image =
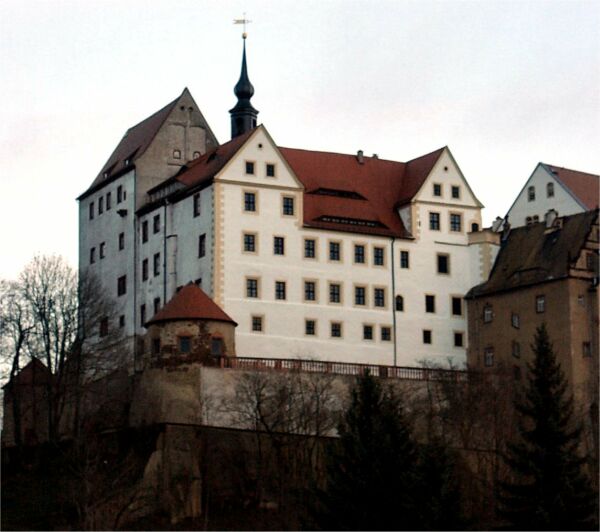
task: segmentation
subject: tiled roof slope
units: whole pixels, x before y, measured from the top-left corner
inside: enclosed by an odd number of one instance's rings
[[[600,186],[600,176],[598,175],[581,172],[542,163],[546,169],[556,177],[579,201],[586,209],[591,210],[598,208],[599,204]]]
[[[573,261],[577,259],[594,223],[598,216],[598,209],[562,218],[562,227],[546,232],[546,223],[542,222],[512,229],[502,246],[488,281],[472,288],[466,297],[472,298],[510,290],[567,277]]]
[[[147,322],[146,326],[156,323],[167,321],[188,320],[208,320],[230,322],[237,326],[237,323],[229,316],[200,288],[194,284],[190,283],[177,292],[166,305]]]

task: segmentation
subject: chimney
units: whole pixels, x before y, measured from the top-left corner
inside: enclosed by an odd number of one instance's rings
[[[358,163],[360,164],[364,164],[364,161],[363,150],[358,150],[356,155]]]
[[[376,153],[375,152],[372,156],[373,159],[378,159],[378,154]]]
[[[546,229],[550,228],[553,226],[556,219],[558,215],[558,212],[554,209],[552,208],[547,211],[544,217],[545,219],[545,223]]]
[[[501,242],[505,242],[508,238],[509,234],[510,234],[511,226],[508,220],[508,216],[506,216],[504,220],[504,224],[502,228],[501,241]]]

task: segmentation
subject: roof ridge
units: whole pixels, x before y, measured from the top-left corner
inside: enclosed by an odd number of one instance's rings
[[[281,150],[290,150],[322,154],[327,155],[336,155],[350,157],[356,157],[356,153],[345,153],[328,151],[307,149],[301,148],[296,148],[281,146],[276,146]],[[364,155],[362,156],[367,159],[400,164],[406,164],[405,162],[392,160],[379,157],[375,157]]]
[[[406,164],[407,164],[432,155],[438,152],[442,152],[443,150],[447,148],[447,146],[442,146],[444,147],[439,148],[428,153],[414,158],[407,161],[406,160]]]
[[[141,125],[145,122],[153,118],[157,115],[163,112],[168,108],[174,106],[176,102],[180,99],[183,93],[182,94],[158,110],[137,123],[126,130],[124,137],[126,136],[128,132],[136,128]]]
[[[588,175],[592,177],[596,177],[600,179],[600,175],[588,172],[577,170],[570,168],[554,165],[547,163],[541,162],[539,163],[543,165],[546,167],[551,168],[555,168],[560,170],[564,170],[576,173]]]

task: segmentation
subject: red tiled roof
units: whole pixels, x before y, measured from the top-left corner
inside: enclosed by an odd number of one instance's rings
[[[230,322],[236,325],[238,324],[220,308],[203,290],[193,283],[190,283],[177,292],[166,305],[147,322],[146,326],[152,324],[166,321],[187,320],[208,320]]]
[[[599,207],[600,183],[600,176],[598,175],[581,172],[545,164],[546,168],[578,199],[580,203],[584,205],[587,210],[592,210]]]

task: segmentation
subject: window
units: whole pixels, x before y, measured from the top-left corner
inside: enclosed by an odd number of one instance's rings
[[[285,300],[286,298],[286,282],[282,281],[276,281],[275,284],[275,299],[278,300]]]
[[[145,326],[146,320],[146,305],[144,304],[143,303],[140,307],[140,324],[143,328]]]
[[[249,298],[258,298],[258,279],[251,278],[247,278],[249,279],[246,279],[246,296]]]
[[[371,325],[363,325],[363,339],[366,340],[373,340],[373,326]]]
[[[126,292],[126,275],[119,277],[117,283],[117,295],[120,296],[124,295]]]
[[[161,345],[160,338],[155,338],[153,339],[152,340],[152,354],[154,355],[158,355],[160,352],[160,347]]]
[[[111,192],[108,192],[106,195],[106,210],[110,210],[112,206],[112,196]]]
[[[156,276],[160,275],[160,253],[156,253],[153,257],[153,275]]]
[[[160,231],[160,215],[155,215],[153,218],[153,233],[156,234]]]
[[[90,202],[89,207],[89,218],[90,220],[94,219],[94,202]]]
[[[329,259],[332,261],[340,261],[340,243],[338,242],[329,242]]]
[[[545,312],[545,296],[543,295],[539,295],[541,296],[536,296],[536,311],[537,313],[541,313]]]
[[[148,278],[148,259],[143,259],[142,264],[142,281],[146,281]]]
[[[512,356],[516,358],[520,358],[521,354],[521,348],[520,343],[516,341],[512,341],[512,346],[511,348]]]
[[[589,342],[583,342],[582,345],[582,356],[586,358],[591,357],[591,343]]]
[[[527,216],[526,219],[526,225],[531,225],[532,223],[532,218],[531,216]]]
[[[144,243],[148,241],[148,221],[146,220],[142,222],[142,242]]]
[[[423,343],[426,344],[432,344],[432,331],[430,330],[423,330],[422,333]]]
[[[364,264],[365,262],[365,246],[363,245],[358,245],[358,244],[354,246],[354,261],[355,263]]]
[[[374,306],[377,307],[385,307],[385,289],[383,288],[375,288],[374,291]]]
[[[334,338],[341,338],[342,336],[342,324],[339,322],[331,322],[331,337]]]
[[[305,281],[304,286],[304,299],[307,301],[315,301],[316,299],[316,283],[313,281]]]
[[[94,247],[93,246],[90,250],[90,264],[94,264],[96,259],[95,254],[96,256],[96,248]]]
[[[266,166],[266,176],[269,177],[275,177],[275,165],[270,163],[267,163]]]
[[[462,314],[462,298],[458,297],[452,297],[451,303],[452,309],[452,315],[459,316],[463,315]]]
[[[308,320],[305,320],[305,334],[310,336],[314,336],[316,333],[316,324],[315,320],[310,319],[306,319]]]
[[[243,236],[243,246],[244,252],[254,253],[256,250],[256,234],[246,233]]]
[[[461,232],[462,230],[462,215],[460,214],[451,213],[450,216],[450,231],[455,232]]]
[[[248,161],[246,161],[245,166],[245,173],[248,174],[253,175],[254,173],[254,162]]]
[[[433,295],[426,295],[425,298],[425,309],[427,313],[435,313],[435,296]]]
[[[429,226],[430,230],[440,231],[440,214],[436,212],[430,212],[429,215]]]
[[[530,202],[535,201],[535,187],[533,186],[529,186],[531,187],[528,187],[527,195],[529,203]]]
[[[294,198],[292,197],[284,196],[282,199],[282,211],[283,215],[289,216],[293,216],[294,214]]]
[[[329,288],[329,299],[330,303],[340,303],[341,301],[341,285],[336,283],[330,283]]]
[[[396,311],[404,311],[404,303],[403,296],[399,295],[396,295],[395,300],[395,307]]]
[[[355,305],[365,306],[366,302],[366,288],[363,286],[356,286],[355,289]]]
[[[463,333],[461,332],[454,332],[454,346],[457,347],[463,347],[463,341],[464,343],[463,337]]]
[[[546,184],[548,185],[547,186],[546,189],[548,199],[549,198],[554,197],[554,184],[550,182]]]
[[[598,254],[594,252],[590,252],[586,253],[586,269],[589,271],[596,272],[598,269]]]
[[[117,203],[121,203],[123,200],[124,199],[123,194],[123,188],[120,184],[117,188]]]
[[[98,213],[99,215],[103,213],[104,207],[104,199],[103,197],[99,197],[98,200]]]
[[[263,317],[261,316],[252,316],[251,319],[251,330],[254,332],[262,332],[263,330]]]
[[[104,336],[108,335],[108,328],[109,326],[107,317],[103,317],[100,321],[99,334],[100,337],[104,337]]]
[[[120,315],[119,318],[119,326],[120,328],[124,328],[125,326],[125,317],[124,315]]]
[[[442,195],[442,185],[440,184],[434,183],[433,186],[433,195],[437,197],[441,197]]]
[[[193,159],[198,159],[200,157],[201,153],[198,151],[194,151],[193,154]]]
[[[248,212],[256,212],[256,194],[251,192],[245,192],[244,195],[244,210]]]
[[[154,314],[158,313],[158,312],[160,309],[160,298],[156,297],[158,298],[154,298],[153,303]]]
[[[181,159],[181,151],[178,149],[174,149],[173,152],[173,158],[176,159]]]
[[[384,264],[384,248],[380,247],[374,247],[373,252],[373,261],[374,265],[379,266],[383,266]]]
[[[471,231],[474,232],[478,232],[479,230],[479,224],[477,223],[472,223],[471,226]]]
[[[515,328],[519,329],[520,327],[520,318],[518,314],[514,313],[512,313],[511,316],[511,324],[513,328]]]
[[[276,255],[284,255],[285,253],[284,237],[279,237],[275,236],[273,242],[273,253]]]
[[[407,251],[400,251],[400,268],[404,269],[408,269],[409,267],[409,252]]]
[[[187,336],[182,336],[184,337],[179,337],[179,351],[182,353],[189,353],[191,349],[191,337]]]
[[[122,231],[119,235],[118,240],[118,248],[119,250],[123,250],[125,246],[125,236],[123,232]]]
[[[222,356],[224,351],[224,346],[223,339],[221,338],[213,338],[215,337],[211,338],[211,355],[214,356]]]
[[[391,328],[388,326],[382,326],[381,329],[381,340],[384,341],[391,341]]]
[[[200,195],[200,193],[196,193],[193,197],[193,217],[197,217],[200,216],[201,212]]]
[[[445,254],[437,254],[437,272],[440,274],[449,274],[450,267],[449,263],[450,259],[449,255]]]
[[[101,242],[99,248],[99,258],[101,259],[105,258],[105,242]]]
[[[484,364],[486,367],[490,367],[494,365],[494,352],[493,347],[486,347],[484,350]]]
[[[461,198],[460,197],[460,187],[458,186],[452,186],[451,189],[452,194],[452,198],[457,199]]]
[[[538,215],[534,215],[532,219],[534,223],[538,223],[539,221],[539,217]]]
[[[493,310],[491,305],[486,305],[483,310],[483,319],[484,323],[489,323],[492,321],[493,317]]]
[[[194,284],[198,286],[198,287],[202,287],[202,278],[197,278],[194,282]]]
[[[316,243],[314,239],[305,239],[304,242],[304,257],[307,258],[315,258],[316,256]]]
[[[201,258],[205,256],[206,254],[206,234],[201,234],[200,236],[199,234],[198,249],[198,257]]]

